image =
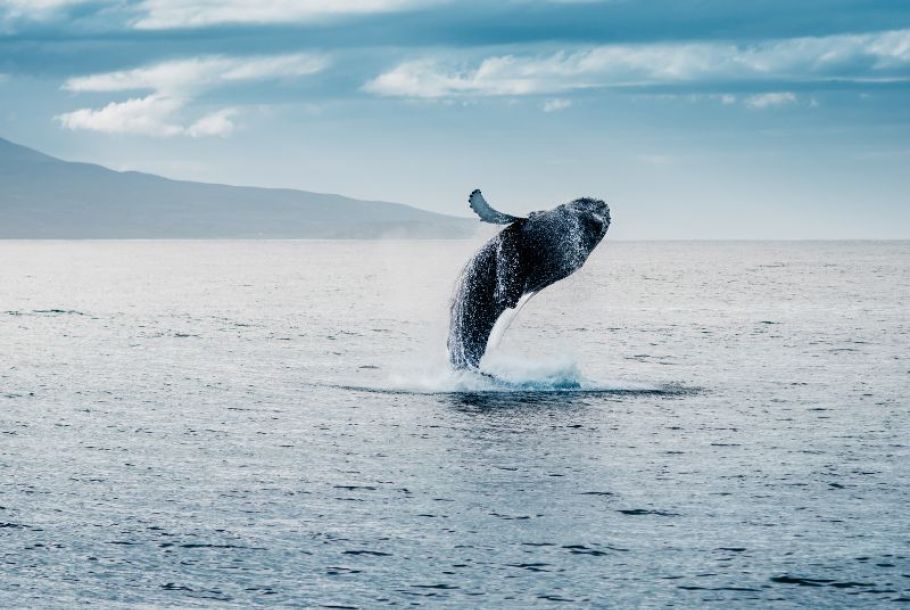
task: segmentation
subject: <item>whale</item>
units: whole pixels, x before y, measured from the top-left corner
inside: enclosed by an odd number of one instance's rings
[[[592,252],[603,239],[611,223],[610,208],[603,200],[587,197],[579,198],[546,211],[535,211],[524,217],[513,216],[494,209],[486,200],[480,190],[473,190],[468,199],[469,206],[483,222],[506,226],[482,246],[465,265],[457,281],[451,303],[447,351],[450,364],[455,369],[478,369],[497,321],[506,311],[516,310],[532,296],[547,287],[567,277],[582,267]]]

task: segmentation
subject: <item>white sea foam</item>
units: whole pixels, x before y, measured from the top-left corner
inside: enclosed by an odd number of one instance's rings
[[[481,370],[453,370],[446,364],[440,363],[422,367],[418,366],[391,374],[388,379],[371,387],[359,389],[385,392],[425,394],[450,393],[501,392],[575,392],[598,393],[656,393],[669,392],[668,388],[652,384],[622,380],[599,380],[586,377],[573,358],[565,357],[540,361],[530,361],[522,358],[497,355],[486,360]]]

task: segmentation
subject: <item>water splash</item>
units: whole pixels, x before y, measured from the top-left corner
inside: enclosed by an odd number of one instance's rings
[[[346,386],[346,389],[388,393],[421,394],[480,393],[540,393],[551,392],[621,394],[670,394],[678,391],[668,386],[621,380],[596,380],[585,377],[573,359],[561,358],[556,360],[532,362],[515,358],[498,357],[487,364],[483,370],[454,370],[444,364],[414,368],[392,374],[385,380],[368,387],[358,387]]]

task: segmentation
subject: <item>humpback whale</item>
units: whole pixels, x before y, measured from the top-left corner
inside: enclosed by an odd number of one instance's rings
[[[449,360],[455,369],[477,368],[484,354],[495,323],[506,310],[516,308],[525,299],[578,270],[605,235],[611,221],[609,206],[600,199],[580,198],[546,211],[533,212],[526,217],[515,217],[496,210],[486,201],[480,190],[474,190],[469,197],[469,205],[482,221],[507,226],[482,246],[465,266],[458,280],[450,311],[450,327],[447,345]]]

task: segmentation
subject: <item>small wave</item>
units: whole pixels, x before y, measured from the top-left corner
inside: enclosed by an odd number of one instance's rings
[[[29,311],[12,310],[8,310],[4,312],[6,315],[15,316],[60,316],[64,315],[85,316],[85,313],[77,310],[53,308],[51,309],[37,309]]]
[[[357,391],[404,394],[517,393],[555,393],[560,392],[594,394],[678,394],[682,389],[672,386],[626,381],[606,381],[590,379],[584,376],[574,361],[564,360],[553,362],[531,362],[501,359],[487,365],[482,371],[466,370],[454,370],[444,365],[428,369],[416,369],[391,375],[387,380],[370,386],[338,385],[334,387]]]

